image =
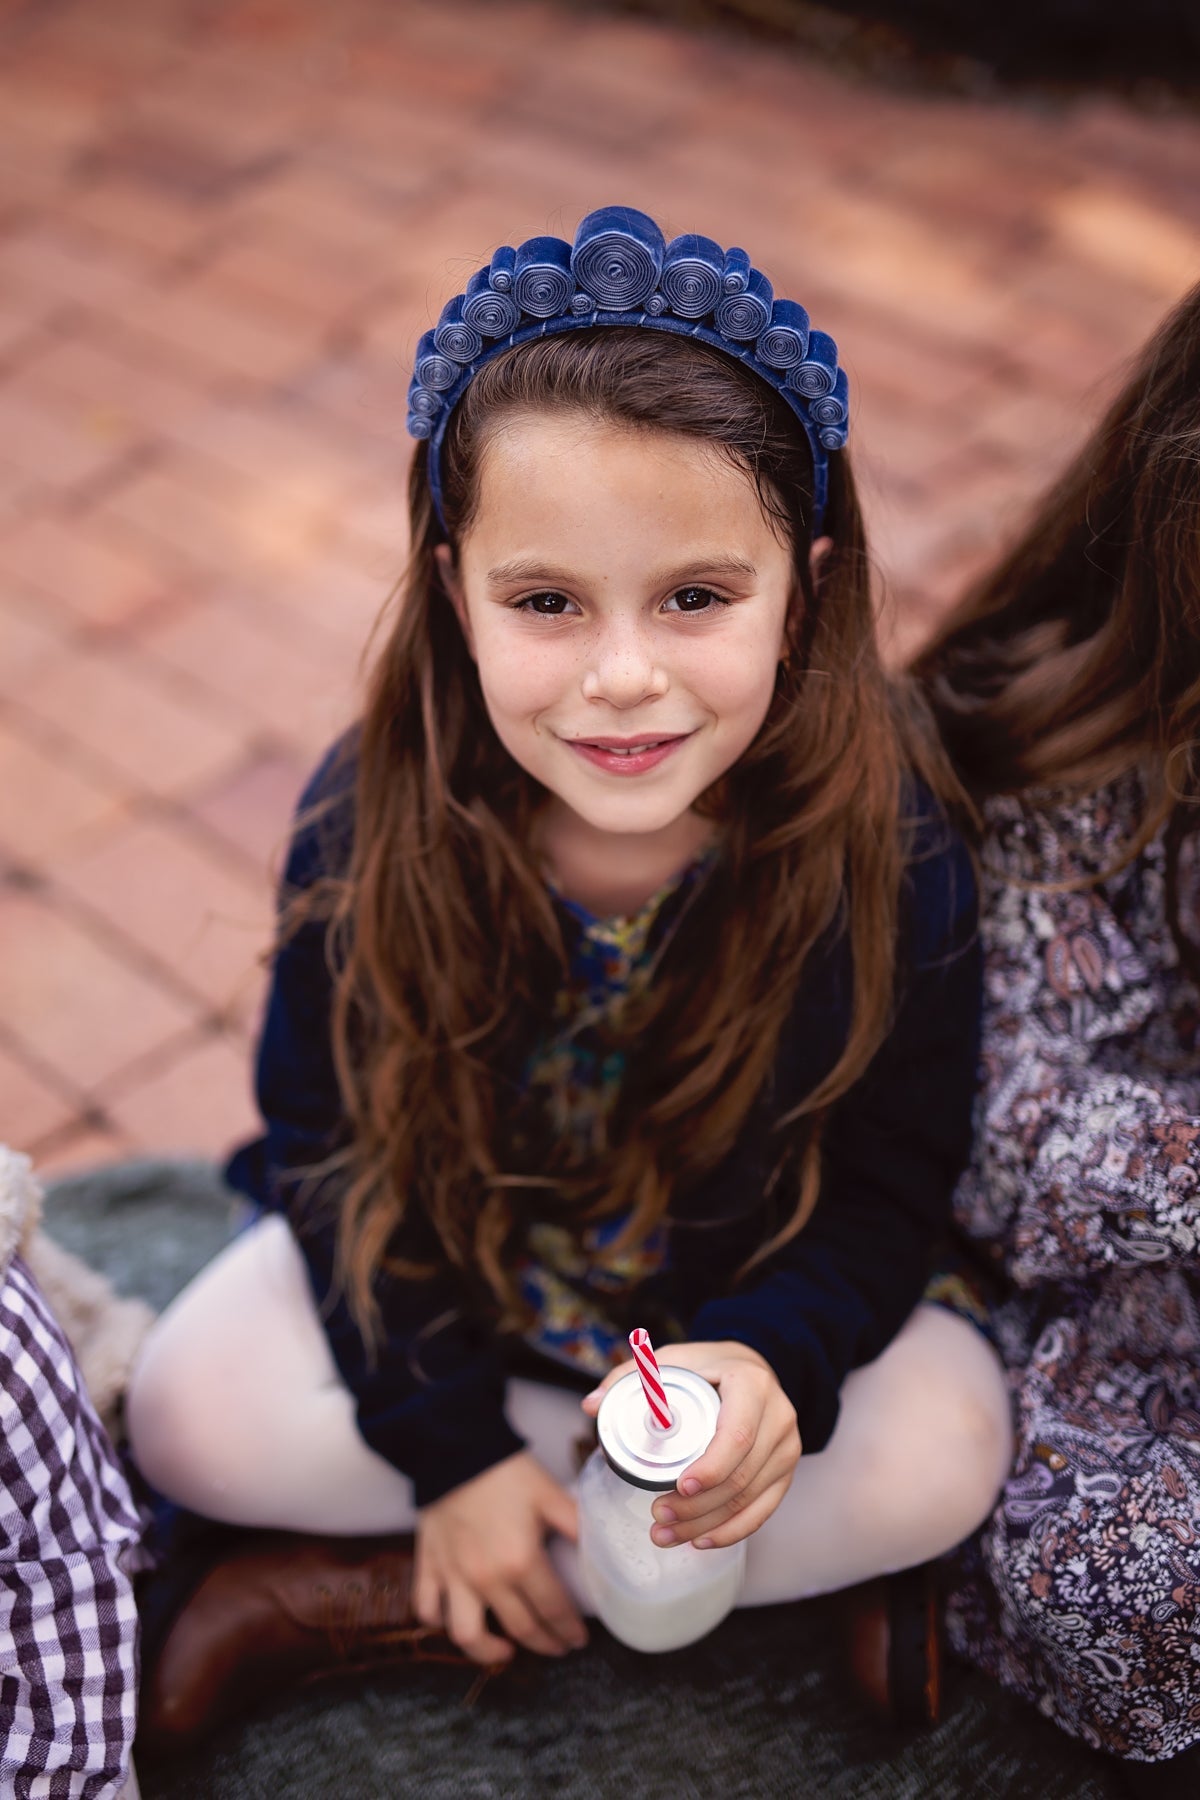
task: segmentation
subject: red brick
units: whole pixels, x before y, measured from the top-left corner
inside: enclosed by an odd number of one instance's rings
[[[238,872],[228,860],[210,852],[175,824],[142,819],[119,823],[92,843],[54,858],[53,877],[56,889],[71,895],[88,914],[97,916],[199,1000],[217,1011],[246,1014],[257,1005],[263,979],[258,961],[271,936],[273,911],[268,883]]]
[[[78,1116],[81,1102],[61,1086],[48,1083],[43,1074],[31,1067],[27,1061],[0,1044],[0,1141],[11,1148],[27,1152],[50,1133],[61,1130]]]
[[[63,649],[63,637],[60,622],[49,617],[43,601],[16,589],[10,582],[0,580],[0,694],[19,694],[38,671],[45,668]]]
[[[315,366],[303,383],[303,395],[322,413],[355,431],[384,441],[398,463],[407,459],[409,444],[406,434],[407,392],[411,372],[407,354],[401,355],[397,346],[403,341],[397,336],[390,354],[381,336],[374,351],[362,347],[330,358]]]
[[[298,242],[329,255],[358,254],[377,262],[383,274],[398,277],[405,273],[405,256],[394,213],[398,185],[417,197],[430,190],[431,180],[426,158],[387,170],[389,192],[381,197],[377,185],[361,183],[351,174],[297,159],[241,202],[236,214],[239,234],[252,234],[257,223],[285,230]]]
[[[55,488],[70,489],[93,479],[111,465],[123,446],[115,445],[103,427],[80,430],[19,395],[0,389],[0,437],[8,463]]]
[[[193,1154],[215,1158],[224,1156],[235,1143],[261,1131],[261,1122],[252,1098],[252,1056],[244,1040],[204,1033],[175,1047],[171,1055],[140,1079],[117,1084],[103,1096],[105,1112],[136,1153]]]
[[[310,556],[294,571],[257,571],[253,591],[282,615],[304,620],[311,630],[336,639],[339,649],[357,658],[365,649],[402,571],[403,557],[394,560],[373,544],[334,547],[342,552]]]
[[[86,143],[95,127],[96,109],[76,96],[21,82],[16,69],[10,65],[2,89],[6,136],[11,143],[21,143],[23,169],[31,174],[38,169],[49,169],[60,175],[65,174],[70,161]]]
[[[211,205],[235,198],[242,186],[264,173],[258,158],[238,154],[212,128],[202,134],[188,128],[184,121],[159,114],[152,117],[144,109],[125,112],[90,144],[76,166],[86,180],[114,181],[191,205]]]
[[[177,378],[173,373],[123,356],[104,341],[103,322],[93,321],[86,327],[90,335],[45,340],[25,360],[7,384],[7,390],[33,405],[44,407],[73,428],[126,445],[143,444],[169,431],[202,405],[202,390]]]
[[[233,475],[259,492],[297,498],[318,514],[341,513],[343,496],[362,486],[381,461],[381,451],[367,434],[352,434],[308,407],[265,403],[255,406],[231,402],[210,404],[177,423],[172,435],[185,449],[197,452],[226,479]]]
[[[269,312],[295,318],[302,329],[334,321],[366,304],[389,282],[377,245],[370,250],[343,248],[336,257],[324,254],[309,240],[307,244],[282,230],[259,226],[243,241],[222,246],[206,266],[208,291],[229,296],[229,302],[259,313]]]
[[[407,489],[407,455],[398,453],[393,467],[365,482],[339,506],[337,518],[339,531],[335,546],[386,587],[392,584],[406,563],[409,545],[409,519]]]
[[[47,318],[55,310],[42,299],[31,296],[17,296],[7,293],[0,297],[0,362],[19,363],[26,355],[34,353],[46,340],[43,329]]]
[[[974,431],[966,420],[953,428],[918,404],[903,405],[870,393],[853,399],[854,467],[867,494],[886,490],[916,494],[949,456],[960,455]]]
[[[106,540],[96,527],[77,520],[69,522],[37,516],[0,535],[0,580],[12,578],[55,601],[68,614],[87,624],[107,626],[124,623],[177,585],[144,554],[139,556]]]
[[[0,533],[13,521],[30,515],[48,504],[48,489],[28,472],[15,468],[0,457]]]
[[[132,530],[171,553],[184,573],[200,571],[227,579],[243,579],[260,570],[288,577],[306,567],[327,541],[332,529],[333,495],[269,490],[266,484],[251,486],[211,460],[179,452],[149,470],[134,476],[94,511],[96,520]]]
[[[0,848],[18,863],[34,866],[57,854],[83,833],[113,818],[122,805],[121,788],[92,772],[85,773],[0,720]]]
[[[107,180],[70,188],[63,194],[61,204],[64,215],[79,222],[100,237],[121,246],[123,250],[144,254],[161,266],[191,251],[212,233],[213,223],[211,217],[200,207],[189,208],[158,194],[130,190],[118,181]]]
[[[22,698],[23,709],[50,724],[61,737],[95,758],[96,766],[125,781],[132,793],[177,794],[211,783],[219,774],[242,759],[246,732],[161,678],[155,669],[130,651],[98,647],[72,650],[32,680]]]
[[[281,868],[293,813],[303,786],[311,770],[310,759],[281,752],[261,754],[192,802],[191,812],[256,865],[277,874]]]
[[[158,626],[148,628],[141,638],[147,654],[198,680],[223,697],[247,725],[299,745],[328,742],[352,715],[356,654],[325,637],[318,645],[311,634],[288,633],[283,612],[217,595],[176,610]]]
[[[910,320],[952,342],[976,342],[998,331],[1006,308],[1002,287],[967,246],[936,231],[918,216],[842,192],[816,197],[805,211],[804,229],[811,252],[826,262],[837,288],[864,304],[883,305],[896,324],[900,338]]]
[[[1041,479],[1048,480],[1080,445],[1100,412],[1106,384],[1100,383],[1086,399],[1080,395],[1072,402],[1041,390],[1001,393],[980,413],[979,434],[981,443],[1034,472]]]
[[[143,1058],[156,1054],[195,1022],[197,1008],[185,1005],[40,897],[9,890],[0,894],[0,938],[6,949],[0,964],[0,1009],[10,1046],[24,1046],[65,1083],[85,1091]]]
[[[141,338],[147,355],[170,361],[181,357],[199,369],[209,368],[217,378],[234,378],[257,386],[271,387],[297,375],[317,354],[317,341],[310,328],[276,317],[273,321],[237,302],[234,297],[207,291],[201,282],[189,281],[177,286],[146,290],[111,317],[132,344]]]
[[[132,1146],[114,1131],[98,1129],[86,1122],[51,1134],[35,1147],[35,1170],[40,1180],[49,1181],[108,1166],[125,1159],[132,1153]]]
[[[44,219],[6,238],[3,251],[6,276],[34,293],[43,294],[50,305],[120,307],[135,297],[143,287],[148,272],[146,258],[129,252],[116,253],[111,245],[102,244],[64,222]]]
[[[1200,278],[1200,223],[1187,222],[1121,189],[1092,186],[1065,193],[1053,207],[1052,225],[1059,242],[1090,270],[1145,289],[1163,303],[1172,301]]]

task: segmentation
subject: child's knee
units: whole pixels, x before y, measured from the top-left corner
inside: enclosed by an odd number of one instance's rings
[[[926,1393],[919,1415],[905,1417],[902,1409],[869,1440],[860,1445],[861,1465],[855,1487],[860,1528],[886,1536],[909,1521],[916,1536],[926,1531],[941,1549],[948,1549],[972,1534],[991,1513],[1011,1462],[1012,1434],[1008,1411],[993,1394],[948,1382],[941,1393]]]
[[[142,1475],[168,1498],[204,1511],[200,1496],[221,1481],[222,1453],[228,1443],[230,1420],[220,1430],[220,1402],[213,1389],[222,1385],[184,1354],[170,1332],[160,1326],[151,1331],[131,1375],[126,1401],[126,1421],[131,1454]]]
[[[945,1491],[961,1527],[959,1538],[965,1538],[985,1521],[994,1507],[1012,1463],[1014,1441],[1011,1414],[1006,1392],[999,1388],[994,1391],[960,1390],[947,1395],[942,1423],[945,1458]]]

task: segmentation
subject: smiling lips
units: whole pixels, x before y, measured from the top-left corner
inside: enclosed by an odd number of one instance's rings
[[[602,737],[586,740],[567,740],[570,748],[595,766],[610,772],[626,775],[638,774],[658,765],[690,737],[691,733],[668,736],[646,733],[628,738]]]

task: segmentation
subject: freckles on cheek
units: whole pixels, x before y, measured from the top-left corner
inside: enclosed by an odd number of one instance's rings
[[[479,672],[484,694],[490,710],[509,719],[528,721],[552,705],[562,691],[562,680],[556,676],[554,659],[535,646],[515,650],[506,645],[503,651],[480,659]]]

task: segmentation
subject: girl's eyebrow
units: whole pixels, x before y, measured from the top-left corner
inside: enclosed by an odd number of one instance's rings
[[[715,556],[690,562],[685,566],[652,572],[649,578],[651,586],[660,587],[675,582],[697,581],[706,576],[738,576],[754,578],[757,572],[754,564],[745,558],[726,555]],[[490,568],[486,577],[487,583],[499,586],[515,581],[539,580],[549,583],[566,583],[576,578],[571,572],[543,564],[532,558],[515,558]]]

